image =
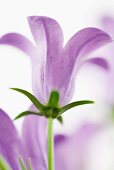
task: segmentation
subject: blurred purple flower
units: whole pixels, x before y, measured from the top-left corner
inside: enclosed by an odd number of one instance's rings
[[[109,15],[105,16],[104,16],[101,21],[102,27],[108,32],[110,36],[114,39],[114,18],[111,16],[107,16]]]
[[[38,117],[39,116],[34,117],[34,125],[29,116],[26,118],[29,119],[29,126],[26,121],[26,123],[23,127],[23,133],[22,137],[19,136],[14,125],[12,121],[8,116],[3,110],[0,110],[0,153],[4,158],[7,162],[12,170],[20,170],[20,166],[18,158],[21,156],[25,162],[26,167],[28,166],[27,163],[27,159],[30,158],[32,163],[33,170],[47,170],[47,165],[44,159],[46,157],[46,143],[44,139],[45,138],[44,133],[44,128],[45,124],[44,122],[44,118]],[[69,170],[79,170],[83,169],[86,156],[86,150],[89,143],[92,137],[100,128],[98,125],[90,124],[86,124],[83,126],[78,130],[72,136],[68,137],[61,135],[59,135],[55,136],[55,169],[58,170],[64,170],[62,169]],[[45,152],[45,153],[42,153],[42,148],[44,148]]]
[[[103,50],[105,51],[101,51],[102,53],[102,57],[104,54],[104,58],[107,57],[108,57],[109,60],[108,60],[110,68],[110,72],[109,70],[107,77],[106,75],[106,95],[105,100],[109,106],[113,107],[114,105],[114,89],[113,91],[114,83],[114,42],[113,42],[105,49]],[[105,16],[104,16],[101,21],[102,27],[112,38],[113,40],[114,38],[114,18],[111,16],[107,16],[109,15]]]
[[[63,48],[63,34],[61,29],[58,23],[54,20],[50,18],[33,16],[28,18],[29,24],[35,41],[35,45],[22,35],[15,33],[10,33],[3,36],[0,40],[0,44],[6,44],[14,46],[18,48],[30,56],[32,67],[33,89],[34,94],[42,103],[46,103],[51,91],[54,89],[58,90],[60,94],[60,105],[68,103],[72,96],[74,83],[74,79],[79,69],[85,61],[99,65],[107,69],[107,63],[104,59],[100,58],[89,59],[85,60],[87,55],[94,50],[111,41],[111,38],[104,32],[96,28],[87,28],[83,29],[74,35],[67,43]],[[19,170],[18,157],[20,154],[26,162],[26,158],[30,157],[32,161],[33,170],[47,170],[47,162],[46,141],[47,137],[46,130],[46,121],[44,118],[40,118],[36,116],[29,116],[25,118],[22,130],[22,140],[20,140],[10,118],[1,110],[0,113],[0,132],[0,152],[14,170]],[[98,127],[92,125],[88,125],[85,127],[83,127],[78,131],[71,137],[55,136],[55,151],[56,169],[63,170],[63,169],[67,170],[71,170],[82,169],[83,163],[84,154],[83,152],[87,145],[88,141],[92,135]],[[74,157],[74,147],[76,152]]]

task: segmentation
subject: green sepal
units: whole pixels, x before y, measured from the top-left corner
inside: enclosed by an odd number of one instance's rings
[[[49,102],[48,101],[48,106],[54,107],[58,107],[59,101],[59,93],[56,91],[52,91],[50,95]]]
[[[63,123],[63,120],[61,116],[64,112],[74,107],[86,104],[93,104],[94,102],[95,101],[85,100],[84,100],[73,102],[67,105],[60,108],[59,105],[59,99],[60,97],[58,91],[54,90],[51,92],[47,105],[44,105],[40,103],[37,99],[37,98],[27,91],[22,89],[15,88],[11,88],[11,89],[19,92],[23,94],[29,98],[37,109],[38,109],[39,112],[30,111],[26,111],[21,113],[17,116],[16,116],[15,120],[24,116],[30,115],[33,114],[31,115],[45,116],[47,118],[52,117],[53,119],[57,118],[57,120],[61,123]]]
[[[38,110],[42,111],[44,109],[44,105],[41,104],[37,99],[37,98],[27,91],[22,89],[16,88],[9,88],[11,89],[19,92],[23,94],[29,98],[30,100],[35,106]]]
[[[8,165],[7,163],[1,155],[0,156],[0,170],[11,170],[11,169]]]
[[[19,156],[19,161],[21,168],[21,170],[27,170],[26,167],[26,166],[22,158],[20,157]]]
[[[85,100],[81,100],[83,101],[79,101],[73,102],[67,105],[60,108],[60,115],[64,113],[66,111],[74,107],[86,104],[93,104],[94,102],[95,101]]]
[[[39,112],[29,111],[25,111],[21,113],[17,116],[16,116],[14,120],[15,120],[28,115],[32,115],[43,116],[43,113]]]
[[[62,116],[58,116],[57,119],[61,124],[63,124],[63,120]]]

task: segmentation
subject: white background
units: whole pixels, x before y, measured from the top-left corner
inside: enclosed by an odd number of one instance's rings
[[[80,1],[72,0],[17,0],[0,0],[0,36],[8,32],[17,32],[22,34],[26,36],[33,41],[32,37],[27,21],[26,17],[32,15],[39,15],[48,16],[53,18],[57,20],[60,24],[64,32],[65,42],[76,32],[82,28],[91,26],[94,27],[99,27],[101,17],[106,14],[110,14],[114,15],[114,0],[78,0]],[[16,87],[25,89],[32,92],[31,83],[31,70],[29,58],[24,54],[13,48],[6,46],[0,46],[0,107],[8,113],[12,119],[19,113],[23,111],[29,107],[30,103],[28,99],[22,95],[8,89],[11,87]],[[89,68],[85,66],[80,72],[77,78],[77,87],[74,96],[73,100],[80,99],[89,99],[96,100],[98,108],[94,106],[82,106],[76,110],[74,109],[70,113],[68,112],[64,117],[65,122],[63,128],[59,124],[55,124],[55,131],[65,132],[70,129],[74,130],[74,127],[79,127],[84,121],[88,121],[95,122],[104,121],[103,110],[103,104],[101,107],[101,101],[103,93],[103,87],[102,89],[103,82],[99,79],[103,76],[104,72],[98,68],[94,70],[92,67]],[[21,124],[22,120],[19,120],[15,123],[19,130],[21,129]],[[99,170],[104,170],[103,168]]]

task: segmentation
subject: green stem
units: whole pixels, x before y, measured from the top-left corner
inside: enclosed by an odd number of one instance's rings
[[[48,118],[48,170],[54,170],[54,144],[53,129],[53,118]]]

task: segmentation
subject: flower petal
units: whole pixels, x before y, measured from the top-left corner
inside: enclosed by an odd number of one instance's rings
[[[0,155],[2,155],[12,168],[14,170],[20,170],[19,165],[18,157],[21,156],[23,156],[22,145],[21,145],[19,137],[15,128],[11,120],[8,116],[4,111],[0,109]]]
[[[85,63],[92,64],[96,65],[104,69],[105,70],[109,70],[110,68],[109,67],[109,63],[104,59],[100,57],[98,57],[100,58],[97,57],[93,58],[87,59]]]
[[[37,90],[36,91],[40,90],[36,87],[38,87],[37,76],[36,72],[39,72],[38,67],[39,58],[41,58],[42,62],[42,69],[41,67],[42,72],[41,76],[44,82],[42,82],[43,93],[46,97],[45,102],[49,95],[50,91],[52,90],[52,86],[50,87],[50,84],[48,83],[52,77],[53,75],[53,66],[57,63],[58,57],[58,55],[62,49],[63,45],[63,34],[61,28],[57,22],[55,20],[48,17],[34,16],[30,16],[32,17],[28,17],[28,21],[34,38],[36,42],[38,51],[38,56],[36,56],[36,61],[33,66],[35,68],[35,72],[33,69],[34,78],[33,83],[35,87]],[[50,88],[51,88],[51,90],[49,90]]]
[[[31,57],[34,57],[36,50],[36,48],[34,46],[27,38],[20,34],[16,33],[9,33],[7,34],[6,34],[0,38],[0,44],[10,45],[15,47],[19,49]]]
[[[38,53],[36,48],[27,38],[20,34],[16,33],[9,33],[7,34],[6,34],[0,38],[0,44],[9,45],[13,46],[19,49],[25,53],[29,56],[30,56],[31,61],[32,61],[33,76],[32,75],[33,82],[33,86],[34,94],[36,94],[36,95],[40,101],[43,101],[42,96],[42,81],[43,81],[41,77],[41,71],[40,58],[39,56],[39,61],[37,61],[37,65],[37,67],[35,66],[36,64],[33,64],[34,63],[36,63],[36,61],[34,61],[36,57],[37,55],[38,57]],[[34,84],[34,82],[35,81],[38,83]]]
[[[84,61],[86,59],[85,56],[92,52],[96,49],[110,42],[111,42],[111,38],[104,32],[96,28],[87,28],[83,29],[77,33],[69,40],[61,54],[61,57],[58,58],[61,60],[59,60],[57,65],[56,63],[53,69],[53,82],[57,83],[56,84],[56,88],[60,90],[62,98],[61,99],[61,104],[64,104],[68,102],[69,96],[70,95],[71,95],[70,89],[71,91],[72,89],[70,84],[72,83],[73,85],[74,81],[74,78],[76,76],[76,72],[77,70]],[[58,67],[63,67],[61,68]],[[75,76],[74,75],[75,73]]]
[[[45,118],[37,116],[28,116],[24,119],[23,130],[23,139],[24,145],[26,149],[28,157],[30,157],[32,164],[33,169],[38,170],[47,170],[47,159],[46,146],[47,136],[46,132],[47,122]],[[36,110],[32,105],[31,110]]]
[[[56,136],[55,141],[55,164],[56,168],[54,169],[59,170],[57,169],[61,170],[65,169],[66,170],[80,170],[85,169],[84,165],[85,163],[84,161],[87,155],[86,156],[86,151],[89,144],[89,143],[94,135],[100,130],[100,126],[92,124],[86,124],[80,128],[74,135],[69,137],[61,136]]]

